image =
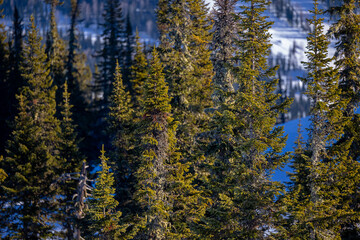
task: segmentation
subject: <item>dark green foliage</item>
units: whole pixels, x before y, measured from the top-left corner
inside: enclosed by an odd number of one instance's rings
[[[71,0],[71,19],[70,23],[68,47],[65,69],[65,78],[67,81],[69,92],[71,95],[70,103],[73,107],[73,118],[74,122],[78,127],[77,131],[80,139],[85,139],[80,144],[80,151],[90,158],[95,155],[94,150],[97,143],[93,143],[89,130],[91,122],[91,116],[89,112],[90,88],[89,90],[90,82],[92,77],[90,69],[86,64],[86,55],[80,51],[76,34],[77,29],[76,27],[80,11],[79,0]]]
[[[114,81],[114,75],[117,61],[119,62],[120,66],[124,67],[124,63],[122,55],[123,47],[124,28],[123,23],[123,18],[121,4],[119,0],[108,0],[105,2],[103,18],[104,16],[104,22],[102,25],[104,28],[102,35],[103,40],[103,44],[100,53],[99,51],[100,62],[99,66],[101,71],[102,77],[103,99],[105,108],[105,111],[107,107],[109,102],[109,97],[111,93],[112,89],[112,84]],[[125,83],[126,88],[130,86],[129,83]]]
[[[50,3],[51,10],[50,11],[50,27],[47,33],[46,44],[46,49],[45,51],[47,55],[50,67],[50,74],[53,79],[55,85],[59,88],[64,85],[65,75],[65,66],[67,54],[66,47],[64,41],[60,37],[58,32],[57,25],[55,17],[55,13],[57,5],[59,4],[57,0],[51,0]],[[62,97],[61,91],[57,91],[56,98],[56,102],[60,104]]]
[[[9,51],[8,46],[6,42],[7,36],[7,32],[6,32],[3,24],[0,24],[0,72],[3,74],[0,74],[0,102],[5,103],[8,99],[8,90],[9,82],[8,78],[9,68],[10,68],[8,58],[9,60]],[[8,105],[9,106],[3,106],[0,110],[0,155],[5,154],[5,143],[8,137],[9,133],[9,128],[6,122],[8,118],[9,109],[12,107]],[[2,14],[2,9],[0,9],[0,19],[4,18]],[[3,1],[0,1],[0,6],[2,5]]]
[[[122,213],[115,210],[118,204],[114,197],[115,192],[114,183],[114,178],[109,166],[108,165],[108,159],[105,155],[104,147],[102,148],[100,157],[101,163],[101,170],[97,172],[98,176],[96,179],[95,187],[92,191],[91,198],[88,202],[89,208],[87,211],[88,216],[91,220],[91,224],[90,228],[94,233],[91,238],[109,240],[115,239],[115,236],[124,230],[124,229],[119,226],[119,219]]]
[[[14,128],[6,149],[7,155],[2,166],[9,176],[4,183],[5,197],[10,204],[6,209],[8,216],[8,229],[10,238],[35,239],[48,237],[52,235],[52,216],[54,212],[54,208],[53,199],[55,192],[50,186],[56,179],[59,166],[58,155],[58,135],[60,131],[58,120],[54,117],[56,104],[55,101],[55,89],[52,85],[52,81],[50,77],[44,49],[41,45],[41,38],[39,37],[32,16],[31,24],[24,49],[24,61],[21,69],[22,75],[27,82],[26,86],[22,88],[21,92],[17,97],[19,103],[18,114],[15,119]]]

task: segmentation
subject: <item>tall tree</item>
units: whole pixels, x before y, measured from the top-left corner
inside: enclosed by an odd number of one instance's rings
[[[289,101],[280,106],[276,102],[279,96],[274,93],[278,80],[273,80],[276,68],[269,68],[266,60],[271,48],[269,29],[272,23],[267,21],[264,12],[269,2],[262,0],[244,0],[240,7],[241,11],[235,15],[237,36],[234,43],[235,51],[234,64],[229,66],[238,88],[235,92],[227,87],[228,83],[226,78],[217,83],[217,88],[222,90],[215,92],[217,99],[223,99],[227,101],[218,101],[218,106],[210,123],[211,131],[205,135],[209,142],[206,149],[205,155],[209,170],[207,187],[211,190],[211,196],[213,203],[208,210],[201,227],[203,238],[216,239],[262,239],[277,219],[279,206],[275,204],[275,200],[281,189],[281,185],[271,180],[272,171],[282,165],[288,157],[280,152],[285,144],[286,138],[281,127],[274,128],[278,114],[283,111],[289,105]]]
[[[90,218],[92,223],[90,227],[94,232],[94,236],[99,239],[109,240],[113,239],[125,229],[119,226],[119,219],[121,215],[121,212],[115,210],[119,202],[114,198],[115,191],[114,184],[114,177],[112,172],[110,172],[110,168],[108,165],[108,159],[105,155],[104,147],[102,147],[100,159],[101,161],[101,170],[97,172],[98,176],[95,183],[95,187],[92,192],[91,198],[89,201],[88,217]]]
[[[103,98],[105,109],[107,108],[112,87],[112,83],[114,82],[114,75],[116,66],[116,62],[119,61],[120,66],[123,67],[124,66],[123,55],[122,57],[123,48],[124,28],[122,11],[121,4],[119,0],[106,0],[104,7],[104,22],[102,25],[104,29],[102,35],[103,40],[103,44],[101,49],[99,53],[100,61],[99,66],[102,74],[103,90]],[[126,88],[130,86],[129,83],[125,83]]]
[[[360,87],[360,15],[359,10],[360,4],[359,0],[343,0],[335,7],[330,8],[330,12],[339,19],[331,26],[329,33],[336,39],[335,66],[339,69],[340,75],[340,87],[342,91],[341,97],[349,102],[344,110],[345,116],[352,118],[350,120],[345,128],[345,132],[341,139],[338,141],[339,146],[351,141],[351,146],[349,150],[349,156],[354,162],[349,162],[350,166],[355,164],[359,161],[360,151],[360,115],[355,112],[359,105],[360,95],[359,93]],[[351,224],[344,226],[343,233],[343,237],[346,237],[350,239],[360,235],[360,231],[358,227],[359,220],[355,220]],[[359,212],[360,193],[358,189],[356,189],[351,196],[353,201],[352,205],[355,212]]]
[[[116,192],[116,198],[120,203],[119,207],[124,214],[132,211],[135,207],[131,204],[132,194],[134,191],[134,186],[135,182],[134,175],[136,165],[134,161],[136,149],[134,147],[137,140],[135,134],[136,124],[138,120],[135,114],[131,100],[131,96],[123,84],[121,70],[119,64],[117,63],[115,74],[115,80],[111,97],[109,120],[109,126],[110,124],[109,133],[112,138],[112,144],[114,148],[113,156],[114,160],[115,182]]]
[[[62,98],[61,94],[60,87],[64,85],[65,75],[65,66],[67,53],[64,41],[60,37],[58,32],[56,20],[55,16],[56,8],[60,3],[58,0],[49,0],[48,2],[50,5],[50,27],[46,37],[46,49],[45,51],[47,55],[50,66],[50,74],[52,77],[55,85],[58,86],[57,96],[56,99],[59,104]]]
[[[91,78],[92,78],[90,68],[86,64],[86,55],[80,51],[77,38],[77,23],[80,10],[79,0],[71,0],[71,13],[68,48],[65,70],[65,78],[67,81],[69,91],[72,97],[69,102],[73,107],[73,118],[74,122],[78,127],[79,138],[86,139],[81,142],[79,146],[81,151],[89,158],[93,155],[96,144],[91,140],[89,128],[90,124],[90,114],[88,110],[89,104],[89,89]]]
[[[177,151],[175,134],[176,128],[176,124],[170,116],[171,108],[167,85],[162,72],[162,67],[156,50],[154,49],[150,63],[149,74],[143,88],[143,94],[140,102],[142,117],[139,123],[138,132],[141,137],[141,152],[138,158],[138,167],[135,173],[136,181],[136,191],[134,194],[134,199],[139,206],[139,210],[138,217],[133,224],[135,229],[139,229],[134,239],[181,239],[195,237],[191,231],[191,224],[199,220],[199,216],[203,214],[204,206],[199,205],[200,199],[200,192],[194,189],[192,185],[193,177],[188,171],[189,165],[182,163],[181,156]]]
[[[60,135],[59,154],[61,165],[59,169],[59,174],[68,174],[78,172],[80,172],[80,167],[82,163],[83,157],[80,152],[78,145],[79,141],[77,136],[76,127],[73,123],[70,100],[70,94],[68,91],[68,86],[66,80],[63,86],[63,100],[60,107],[61,111],[61,119],[60,123],[61,131]],[[65,229],[65,235],[67,239],[72,239],[75,231],[75,212],[76,210],[73,206],[73,196],[76,191],[76,182],[72,177],[64,181],[60,188],[61,199],[59,199],[60,204],[59,217]]]
[[[203,111],[211,106],[211,90],[210,86],[212,75],[212,68],[208,46],[212,36],[209,32],[211,25],[207,15],[208,10],[204,0],[194,0],[188,1],[184,0],[174,1],[160,0],[158,4],[157,15],[157,21],[160,34],[160,38],[159,53],[164,64],[164,68],[165,78],[169,85],[172,109],[173,115],[175,120],[180,122],[177,134],[180,149],[186,159],[191,158],[195,143],[195,135],[203,131],[208,116]]]
[[[213,99],[215,103],[220,102],[226,102],[226,92],[234,92],[234,78],[231,72],[231,67],[233,64],[233,53],[235,49],[234,45],[236,37],[235,6],[238,0],[218,0],[214,2],[214,8],[213,12],[214,24],[213,28],[214,32],[211,46],[212,54],[211,58],[214,68],[214,73],[213,82],[214,86]],[[225,96],[225,99],[220,98]]]
[[[9,176],[4,183],[5,197],[10,205],[6,210],[9,215],[8,221],[9,235],[12,238],[33,239],[44,238],[53,235],[53,231],[52,218],[55,210],[53,205],[54,191],[50,188],[50,184],[57,178],[56,173],[59,167],[59,163],[57,154],[58,150],[59,121],[54,117],[56,111],[55,92],[55,87],[52,87],[52,80],[49,75],[49,68],[46,62],[46,56],[32,16],[30,20],[31,26],[28,32],[26,44],[24,48],[24,60],[22,68],[22,75],[27,82],[17,97],[19,101],[19,112],[15,119],[14,128],[10,139],[7,146],[7,155],[3,163],[3,167]]]
[[[331,145],[339,139],[344,132],[344,126],[347,120],[343,115],[342,109],[346,108],[347,100],[341,98],[341,92],[339,88],[339,78],[338,71],[331,66],[332,58],[327,57],[328,53],[328,47],[330,42],[324,32],[323,18],[319,17],[323,12],[318,5],[318,1],[314,0],[313,18],[308,20],[309,25],[315,26],[308,36],[307,54],[308,62],[303,63],[308,71],[307,77],[300,79],[309,86],[306,93],[311,100],[311,126],[309,130],[309,139],[304,151],[295,160],[301,158],[303,162],[295,162],[293,166],[295,171],[292,177],[293,183],[288,197],[287,204],[291,221],[289,225],[288,236],[293,238],[300,237],[310,239],[340,239],[340,226],[351,219],[353,214],[346,195],[353,191],[355,183],[351,176],[353,171],[358,172],[358,165],[348,166],[349,162],[348,153],[349,143],[344,144],[340,147],[332,148]],[[344,178],[345,168],[349,175],[349,179]],[[344,185],[339,188],[340,183]]]
[[[8,78],[9,68],[9,51],[8,46],[6,42],[7,37],[7,33],[3,24],[0,24],[0,72],[2,73],[0,76],[0,100],[2,103],[6,103],[8,99],[8,86],[9,82]],[[8,138],[10,132],[7,124],[8,114],[10,107],[12,106],[7,104],[0,109],[0,155],[3,155],[5,152],[5,143]],[[2,9],[0,9],[0,19],[3,19]],[[0,7],[2,4],[4,0],[0,0]]]

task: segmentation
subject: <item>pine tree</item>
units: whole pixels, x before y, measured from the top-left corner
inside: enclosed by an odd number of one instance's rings
[[[115,192],[114,183],[114,177],[112,172],[110,172],[110,168],[107,163],[109,159],[105,156],[105,152],[104,147],[102,147],[100,159],[101,161],[101,170],[97,172],[98,176],[96,180],[95,187],[92,192],[92,196],[89,201],[89,205],[88,216],[91,220],[92,223],[90,227],[91,227],[95,234],[92,236],[96,238],[110,240],[115,238],[123,229],[119,225],[119,219],[121,215],[121,212],[115,210],[118,205],[118,201],[115,200],[114,196]]]
[[[318,17],[324,12],[318,8],[318,0],[314,0],[313,18],[307,21],[314,28],[307,38],[308,42],[307,51],[308,62],[303,63],[308,71],[307,77],[300,79],[309,86],[306,93],[311,100],[311,126],[309,130],[309,139],[303,154],[297,155],[302,161],[293,165],[295,172],[292,176],[293,186],[288,196],[287,205],[291,221],[289,225],[288,236],[292,238],[300,237],[310,239],[340,239],[340,226],[354,217],[346,195],[353,191],[355,182],[352,175],[358,171],[358,164],[349,166],[348,149],[350,143],[343,144],[340,148],[331,146],[342,136],[347,120],[343,115],[342,110],[346,107],[347,101],[341,98],[341,92],[338,86],[339,82],[338,71],[331,66],[332,59],[328,57],[328,47],[330,43],[323,31],[323,18]],[[344,176],[347,171],[348,178]]]
[[[10,139],[7,146],[7,155],[2,166],[9,176],[4,183],[5,197],[10,205],[6,210],[9,216],[8,220],[9,234],[10,238],[34,239],[50,237],[53,233],[52,219],[56,205],[53,205],[54,192],[50,187],[51,183],[57,178],[56,174],[59,164],[57,155],[58,147],[59,121],[54,117],[56,104],[55,101],[55,89],[52,85],[52,81],[50,77],[44,49],[41,44],[41,39],[34,23],[34,18],[31,16],[31,26],[28,32],[27,40],[24,49],[24,62],[22,68],[22,75],[27,82],[26,86],[22,88],[20,95],[17,96],[19,103],[18,114],[15,119],[14,128]]]
[[[286,139],[283,135],[282,127],[274,127],[278,114],[283,111],[289,105],[289,101],[282,105],[277,105],[276,102],[279,96],[274,93],[277,83],[273,78],[276,68],[268,68],[267,59],[270,49],[270,38],[269,29],[272,23],[267,21],[263,13],[269,3],[262,0],[244,0],[239,13],[235,15],[237,36],[235,40],[235,52],[234,65],[229,66],[235,82],[239,87],[236,92],[226,88],[227,79],[217,83],[217,88],[223,90],[215,92],[218,99],[227,99],[219,104],[210,123],[210,131],[205,136],[209,142],[205,152],[205,162],[209,168],[207,188],[211,190],[212,203],[200,227],[202,238],[215,239],[263,239],[266,233],[277,221],[279,206],[274,202],[282,188],[278,182],[271,181],[272,172],[286,161],[288,155],[282,155],[281,151],[285,144]]]
[[[205,109],[211,107],[211,90],[210,86],[212,75],[212,69],[208,47],[211,40],[211,35],[209,32],[211,25],[207,15],[208,10],[204,0],[198,0],[184,1],[186,0],[174,1],[160,0],[158,4],[157,15],[157,20],[160,36],[159,54],[164,65],[165,78],[169,85],[172,109],[173,115],[175,120],[180,122],[177,135],[181,151],[186,159],[191,158],[195,145],[195,135],[203,131],[206,126],[207,116],[204,112]]]

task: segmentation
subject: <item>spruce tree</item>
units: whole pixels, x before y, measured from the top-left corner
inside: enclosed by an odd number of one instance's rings
[[[134,51],[135,53],[133,63],[130,68],[130,78],[134,95],[133,99],[136,106],[139,106],[139,100],[138,98],[142,95],[143,91],[142,89],[148,73],[148,65],[147,61],[146,56],[144,53],[144,48],[145,47],[141,46],[139,34],[137,30],[136,29],[135,43],[136,43]]]
[[[177,150],[175,133],[176,129],[176,124],[170,116],[171,108],[167,85],[162,72],[162,67],[156,50],[154,49],[150,63],[148,78],[144,84],[142,97],[140,102],[141,104],[142,117],[139,123],[138,133],[141,135],[141,153],[138,158],[138,167],[135,173],[136,181],[136,191],[134,195],[134,199],[139,206],[138,217],[133,224],[133,229],[139,229],[134,239],[174,239],[195,238],[190,227],[194,222],[198,221],[205,207],[201,205],[200,192],[194,189],[192,185],[193,177],[188,171],[189,165],[182,163],[180,154]]]
[[[116,66],[116,62],[119,61],[120,66],[124,67],[124,62],[122,57],[123,45],[122,38],[124,37],[124,33],[123,18],[121,4],[119,0],[108,0],[105,2],[103,18],[104,16],[104,22],[102,25],[104,29],[101,36],[103,39],[103,44],[101,49],[99,53],[100,61],[99,66],[102,74],[103,90],[103,95],[104,106],[105,111],[109,102],[109,97],[111,93],[112,89],[112,84],[114,81],[114,75]],[[130,86],[128,82],[124,84],[127,88]]]
[[[46,49],[45,51],[47,55],[50,66],[50,73],[53,79],[54,83],[58,88],[60,90],[60,87],[64,85],[65,75],[65,61],[67,54],[65,45],[64,41],[60,38],[57,27],[55,16],[56,7],[60,4],[57,0],[49,0],[50,6],[50,27],[47,33],[46,44]],[[57,95],[56,99],[59,104],[62,98],[61,96],[61,92],[62,91],[57,91]]]
[[[346,108],[347,100],[341,98],[341,91],[339,87],[339,78],[338,71],[331,66],[332,58],[328,57],[328,47],[330,42],[324,32],[323,18],[319,17],[323,12],[318,5],[318,1],[314,0],[313,18],[307,22],[315,27],[308,37],[307,53],[308,61],[303,64],[308,71],[307,77],[300,79],[309,86],[306,93],[311,100],[311,124],[309,130],[309,139],[303,153],[297,153],[293,164],[294,172],[291,178],[293,182],[289,191],[286,204],[289,216],[288,237],[295,239],[299,237],[310,239],[340,239],[340,229],[342,225],[355,217],[346,195],[352,193],[357,182],[353,177],[359,170],[358,164],[349,165],[352,161],[348,156],[350,142],[337,146],[332,146],[343,134],[347,119],[343,114],[343,109]],[[344,176],[346,171],[349,176]]]
[[[84,139],[79,146],[81,151],[89,158],[93,156],[95,147],[98,143],[94,143],[91,139],[89,128],[90,124],[90,114],[88,110],[89,106],[90,93],[89,89],[90,83],[92,77],[90,69],[86,64],[86,55],[80,51],[77,38],[77,23],[80,12],[79,0],[71,0],[71,13],[67,56],[65,67],[65,78],[67,81],[69,92],[71,95],[70,103],[73,107],[73,118],[74,122],[78,127],[79,138]]]
[[[133,211],[134,207],[131,202],[135,181],[134,176],[135,168],[134,155],[136,151],[135,145],[136,137],[134,134],[136,123],[138,120],[134,112],[130,94],[125,88],[123,84],[121,70],[119,64],[117,63],[115,74],[115,80],[111,97],[109,119],[109,133],[111,136],[114,149],[112,156],[114,159],[113,165],[114,165],[115,176],[116,198],[120,202],[119,209],[125,214]]]
[[[28,32],[26,44],[24,48],[24,60],[22,68],[22,75],[27,82],[26,86],[22,88],[21,93],[16,97],[19,101],[18,114],[15,119],[14,128],[6,149],[7,154],[2,166],[9,176],[4,183],[5,197],[10,205],[6,210],[9,217],[8,222],[9,238],[36,239],[49,237],[53,235],[53,225],[51,224],[56,205],[53,200],[55,192],[50,187],[51,183],[57,178],[57,171],[59,167],[58,156],[58,146],[59,122],[54,116],[56,110],[55,95],[55,89],[52,85],[52,80],[49,75],[49,70],[44,49],[41,44],[41,37],[38,36],[38,32],[34,23],[34,18],[31,16],[31,26]]]
[[[0,101],[5,104],[8,100],[8,86],[9,82],[8,78],[9,64],[9,51],[6,39],[7,39],[7,33],[3,24],[0,24],[0,72],[3,74],[0,74]],[[10,110],[11,106],[7,104],[0,109],[0,155],[3,155],[5,152],[5,143],[8,138],[10,132],[7,123],[9,108]],[[4,11],[0,8],[0,19],[4,18],[2,13]],[[0,0],[0,6],[1,6],[4,1]]]
[[[83,158],[79,150],[78,145],[79,141],[75,130],[76,126],[73,124],[70,100],[70,94],[68,91],[68,86],[66,81],[63,86],[63,100],[60,107],[61,111],[60,127],[61,127],[59,150],[59,156],[61,163],[59,174],[69,174],[77,172],[80,172],[80,168]],[[76,183],[73,178],[69,178],[61,185],[59,194],[63,197],[59,200],[60,206],[59,216],[65,230],[65,235],[67,239],[72,239],[75,231],[74,227],[75,217],[75,209],[73,206],[73,196],[76,191]]]
[[[211,192],[212,203],[207,212],[200,227],[202,238],[215,239],[263,239],[266,233],[277,221],[279,206],[274,202],[282,188],[280,184],[271,180],[272,171],[282,165],[287,160],[287,155],[282,155],[281,151],[285,144],[286,138],[281,127],[274,127],[278,114],[283,111],[289,105],[289,101],[282,105],[275,103],[279,96],[274,93],[277,83],[273,78],[276,68],[268,68],[267,63],[267,57],[270,51],[270,38],[269,29],[272,23],[267,21],[263,13],[269,3],[262,0],[244,0],[240,7],[241,11],[235,15],[237,35],[234,44],[235,50],[234,65],[227,64],[238,88],[235,92],[227,87],[228,83],[226,78],[217,83],[217,89],[222,89],[214,93],[217,99],[223,99],[227,101],[220,101],[210,123],[210,131],[203,136],[209,141],[205,153],[205,161],[209,170],[207,187]]]
[[[114,198],[115,191],[114,184],[114,177],[108,165],[108,159],[105,155],[104,147],[102,147],[100,159],[101,161],[101,170],[97,172],[98,176],[95,183],[95,187],[92,191],[91,199],[89,201],[89,209],[87,210],[88,216],[91,220],[91,224],[90,228],[95,232],[92,238],[96,238],[100,239],[109,240],[115,239],[115,237],[124,229],[119,226],[119,219],[121,215],[121,212],[115,210],[119,202]]]
[[[169,85],[172,109],[174,119],[180,123],[178,128],[177,135],[181,151],[186,159],[192,158],[193,153],[195,146],[195,136],[206,128],[206,122],[208,118],[204,111],[211,106],[211,89],[210,85],[212,76],[212,68],[208,46],[211,40],[211,35],[209,32],[211,25],[207,15],[208,10],[204,0],[194,0],[188,1],[184,0],[174,1],[160,0],[158,4],[157,15],[157,20],[160,37],[159,53],[164,64],[164,68],[165,78]]]
[[[213,13],[214,23],[213,30],[214,30],[212,42],[211,47],[212,52],[211,59],[213,63],[214,69],[214,75],[213,80],[214,88],[213,99],[215,103],[220,102],[226,102],[226,92],[234,92],[234,77],[233,77],[230,69],[233,64],[234,41],[236,37],[235,16],[235,4],[238,2],[235,0],[218,0],[214,2],[214,9]],[[225,99],[221,99],[221,97],[225,97]]]
[[[341,95],[344,100],[348,100],[347,106],[344,110],[344,114],[351,119],[345,128],[345,132],[338,143],[340,149],[342,145],[352,142],[349,151],[349,157],[353,161],[349,160],[349,166],[350,170],[354,164],[355,166],[359,160],[360,150],[360,119],[359,114],[355,113],[355,112],[359,105],[359,101],[360,97],[359,93],[360,81],[360,32],[359,34],[360,18],[359,9],[360,3],[356,0],[343,0],[335,7],[330,8],[330,12],[339,19],[331,26],[329,33],[336,39],[335,66],[339,69],[340,75],[340,87],[342,91]],[[348,224],[344,225],[342,231],[342,237],[345,239],[350,239],[358,237],[360,233],[359,227],[357,227],[359,220],[357,219]],[[355,189],[348,197],[352,199],[352,207],[355,212],[359,212],[358,204],[360,201],[359,189]],[[352,171],[354,174],[354,167]]]

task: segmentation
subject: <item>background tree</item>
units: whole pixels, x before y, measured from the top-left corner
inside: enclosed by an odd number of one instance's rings
[[[47,33],[46,38],[46,51],[45,49],[50,66],[50,74],[53,79],[55,85],[59,87],[56,96],[56,100],[59,104],[62,100],[62,95],[60,89],[60,87],[64,85],[65,81],[65,65],[66,61],[67,53],[66,47],[64,41],[60,38],[57,27],[56,19],[55,17],[56,7],[61,4],[58,0],[52,0],[47,2],[50,4],[50,27]]]
[[[5,197],[10,204],[9,208],[7,208],[8,217],[9,236],[13,238],[20,238],[27,239],[43,237],[48,237],[53,235],[51,222],[53,217],[54,210],[53,198],[55,193],[51,190],[50,185],[57,177],[57,171],[59,167],[59,162],[57,154],[58,150],[59,121],[54,117],[56,111],[55,94],[55,87],[52,87],[52,81],[49,75],[49,71],[45,53],[41,43],[41,37],[38,36],[38,32],[34,23],[34,18],[31,16],[31,26],[28,32],[27,40],[24,49],[24,60],[22,68],[22,75],[27,82],[18,96],[19,104],[18,114],[15,119],[14,129],[6,149],[7,155],[2,166],[9,176],[4,183]]]
[[[7,33],[3,24],[0,24],[0,72],[2,73],[0,76],[0,98],[1,102],[5,103],[8,99],[8,94],[7,96],[9,82],[8,78],[9,64],[9,51],[8,46],[6,42],[7,37]],[[5,152],[5,143],[8,137],[9,132],[9,128],[6,122],[10,105],[6,105],[0,109],[0,133],[1,131],[0,138],[0,155],[3,155]],[[0,9],[0,19],[3,19],[2,9]],[[0,0],[0,7],[2,4],[4,0]]]

